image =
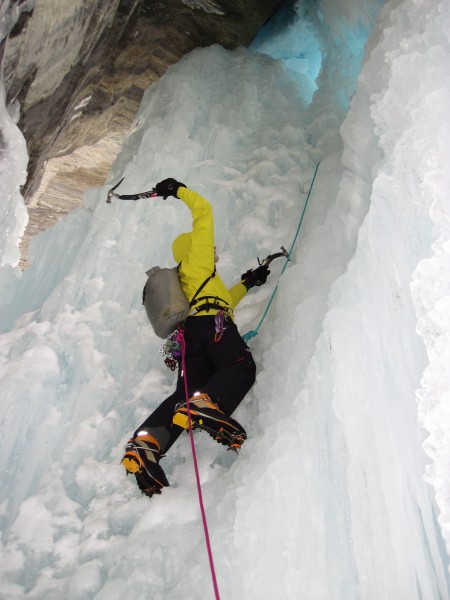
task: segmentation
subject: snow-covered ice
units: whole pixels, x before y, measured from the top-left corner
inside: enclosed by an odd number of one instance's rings
[[[173,176],[210,199],[214,209],[220,273],[231,284],[259,258],[292,244],[317,163],[319,169],[292,258],[279,281],[284,261],[274,262],[268,284],[248,294],[236,314],[241,333],[255,328],[278,281],[277,293],[257,336],[250,343],[258,368],[257,382],[235,414],[250,435],[237,458],[199,432],[195,437],[206,510],[221,598],[233,599],[422,600],[449,599],[450,501],[450,312],[449,172],[450,138],[450,7],[448,0],[324,1],[288,10],[259,35],[252,48],[230,52],[216,46],[191,52],[146,91],[139,114],[103,188],[87,191],[84,206],[32,241],[31,267],[22,273],[17,268],[17,244],[25,223],[19,191],[27,156],[21,135],[3,106],[1,117],[17,143],[2,154],[2,190],[8,173],[0,237],[4,265],[0,270],[0,445],[1,599],[84,600],[88,599],[195,600],[214,597],[199,510],[189,440],[183,435],[162,463],[172,487],[148,501],[118,465],[130,433],[174,387],[174,375],[163,365],[159,341],[149,326],[140,300],[146,270],[153,265],[173,266],[169,247],[174,236],[190,227],[190,214],[176,198],[105,204],[106,190],[123,176],[122,193],[146,190],[163,178]]]

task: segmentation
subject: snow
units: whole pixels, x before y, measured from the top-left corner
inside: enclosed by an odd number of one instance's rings
[[[318,161],[320,166],[290,263],[280,278],[283,260],[274,261],[269,283],[246,296],[236,316],[242,334],[256,327],[278,282],[277,293],[257,336],[250,343],[258,367],[257,382],[235,414],[250,435],[237,457],[198,432],[195,437],[206,512],[221,597],[230,599],[433,600],[450,598],[449,558],[450,543],[449,268],[449,62],[450,5],[445,0],[389,0],[385,3],[323,0],[317,8],[290,10],[269,29],[274,37],[260,35],[251,50],[226,51],[217,46],[191,52],[147,91],[135,122],[103,188],[87,191],[84,206],[32,241],[31,267],[21,274],[11,258],[0,270],[0,387],[0,519],[2,530],[0,599],[123,599],[182,600],[214,597],[188,439],[183,435],[162,463],[171,484],[160,497],[144,498],[119,464],[129,434],[174,387],[174,375],[165,367],[140,299],[146,270],[153,265],[171,266],[171,239],[190,227],[190,214],[177,199],[105,204],[106,190],[124,175],[120,193],[148,190],[161,179],[172,175],[209,198],[214,208],[220,273],[231,284],[260,257],[291,246]],[[284,49],[283,26],[290,40],[300,31],[296,61]],[[10,189],[19,189],[21,170],[11,171]],[[26,149],[2,158],[26,162]],[[8,229],[1,225],[2,244]],[[16,225],[9,211],[9,229]]]

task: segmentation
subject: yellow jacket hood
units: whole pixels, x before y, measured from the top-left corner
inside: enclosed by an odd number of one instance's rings
[[[182,233],[173,241],[172,246],[172,251],[174,259],[176,263],[180,263],[188,254],[192,239],[192,233]]]

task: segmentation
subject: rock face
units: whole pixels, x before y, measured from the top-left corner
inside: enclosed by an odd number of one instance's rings
[[[145,89],[162,75],[168,67],[194,48],[218,43],[229,49],[248,44],[280,4],[280,0],[140,0],[20,0],[10,3],[20,16],[2,47],[5,82],[9,102],[19,101],[21,109],[20,128],[25,136],[30,157],[27,183],[22,191],[31,218],[24,240],[24,254],[29,237],[51,225],[59,218],[80,204],[84,192],[87,188],[103,185],[105,177],[137,111]]]

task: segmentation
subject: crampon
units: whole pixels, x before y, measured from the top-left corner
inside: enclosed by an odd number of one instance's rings
[[[238,451],[246,439],[246,433],[242,426],[235,420],[221,411],[215,403],[205,394],[197,394],[189,401],[191,422],[193,429],[201,429],[205,431],[216,441],[221,444],[226,446],[231,450]],[[189,429],[189,421],[187,405],[185,404],[178,407],[174,415],[173,423],[185,429]]]
[[[228,447],[228,450],[232,450],[236,452],[240,449],[246,438],[245,434],[233,434],[228,432],[222,428],[217,431],[210,430],[204,427],[202,428],[209,433],[214,440],[223,445]]]
[[[169,483],[160,465],[158,464],[161,457],[159,450],[159,445],[155,438],[145,431],[133,438],[131,438],[126,445],[124,457],[122,459],[121,464],[125,468],[128,475],[134,475],[139,488],[146,496],[150,497],[155,494],[160,494],[163,487],[169,486]]]
[[[143,473],[136,473],[135,476],[136,482],[139,488],[144,495],[151,497],[156,494],[161,494],[161,489],[162,489],[159,485],[155,483],[151,483],[147,481]]]

